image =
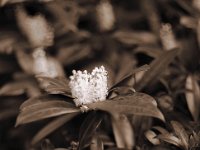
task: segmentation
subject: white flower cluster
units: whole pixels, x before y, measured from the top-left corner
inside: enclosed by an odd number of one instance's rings
[[[58,76],[58,70],[56,64],[52,60],[47,58],[45,51],[41,48],[37,48],[33,53],[33,68],[34,72],[36,75],[40,75],[44,76],[51,77],[53,78]]]
[[[101,66],[101,67],[93,69],[92,73],[88,73],[86,70],[82,72],[83,71],[77,71],[73,70],[72,74],[74,75],[70,76],[70,80],[69,85],[71,89],[72,95],[75,98],[74,101],[76,105],[77,106],[78,106],[95,102],[99,101],[103,101],[106,100],[106,97],[108,93],[107,78],[107,72],[103,66]]]

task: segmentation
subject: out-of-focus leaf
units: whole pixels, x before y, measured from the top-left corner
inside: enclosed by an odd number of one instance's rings
[[[159,145],[160,144],[160,140],[157,138],[157,134],[153,131],[151,130],[147,130],[149,131],[145,132],[145,136],[151,143],[155,145]]]
[[[143,77],[137,85],[136,83],[136,89],[137,91],[141,91],[141,90],[154,82],[159,79],[160,74],[162,73],[173,60],[177,54],[179,50],[175,49],[174,50],[162,52],[164,53],[159,57],[154,60],[150,65],[150,69],[145,73]]]
[[[113,37],[119,41],[124,44],[129,45],[144,44],[144,43],[147,44],[152,44],[156,43],[156,39],[157,40],[155,35],[151,33],[147,32],[138,32],[122,31],[118,31],[114,33]]]
[[[189,141],[188,140],[189,138],[187,133],[186,132],[186,131],[182,125],[176,121],[171,121],[171,124],[176,134],[181,141],[183,146],[185,150],[188,150],[189,146]]]
[[[24,94],[26,91],[28,95],[33,96],[37,96],[41,94],[40,90],[37,85],[37,83],[33,80],[29,78],[24,78],[26,79],[23,79],[16,81],[11,82],[6,84],[2,87],[0,89],[0,95],[9,96]]]
[[[199,112],[200,106],[200,88],[198,82],[195,77],[194,75],[189,75],[186,80],[186,82],[185,86],[186,90],[188,90],[185,94],[188,107],[195,121],[197,121],[198,120],[200,111]]]
[[[118,81],[128,74],[130,73],[130,69],[133,70],[131,69],[135,66],[136,62],[130,55],[131,54],[126,53],[122,53],[120,57],[118,69],[118,72],[115,78],[116,78],[115,81]],[[125,66],[127,67],[124,67]]]
[[[38,103],[26,106],[25,108],[24,106],[17,118],[16,125],[17,126],[21,124],[23,124],[39,120],[47,118],[61,115],[71,113],[80,112],[80,109],[75,106],[74,104],[67,102],[54,99],[56,100],[45,101]]]
[[[78,10],[79,12],[78,5],[73,1],[68,1],[70,2],[66,3],[65,4],[69,11],[67,11],[65,10],[65,6],[61,3],[55,2],[49,3],[48,2],[46,6],[49,11],[52,12],[53,17],[54,15],[54,21],[56,31],[57,29],[57,34],[61,34],[61,35],[67,32],[72,31],[74,32],[77,31],[77,25],[76,27],[78,20],[78,15],[79,17]]]
[[[63,125],[67,122],[71,120],[71,119],[77,115],[79,114],[77,113],[70,113],[72,114],[68,114],[60,117],[54,120],[41,129],[33,138],[31,144],[34,145],[47,136]]]
[[[155,58],[159,57],[162,53],[162,49],[159,47],[153,47],[149,45],[145,46],[147,45],[143,46],[140,46],[135,49],[134,48],[134,53],[140,53],[144,54],[153,58]]]
[[[118,148],[122,148],[133,149],[133,148],[135,145],[134,132],[132,127],[128,119],[125,115],[116,114],[112,114],[112,125],[115,138],[116,142]]]
[[[131,95],[121,96],[117,96],[112,99],[107,100],[105,101],[88,104],[88,108],[93,109],[99,109],[108,112],[112,113],[129,114],[138,115],[155,117],[160,119],[164,121],[165,120],[163,115],[157,107],[156,100],[155,102],[154,98],[146,94],[142,93],[135,93]]]
[[[90,149],[93,150],[104,150],[104,147],[103,142],[98,135],[94,135],[92,139],[92,144],[91,142]]]
[[[34,1],[36,0],[4,0],[0,0],[0,6],[3,6],[7,4],[11,4],[25,2],[29,2],[27,1],[31,2],[29,1]],[[36,1],[41,2],[48,2],[53,0],[37,0]]]
[[[41,145],[41,149],[44,150],[54,150],[54,145],[47,139],[44,141],[43,142]]]
[[[89,57],[87,56],[91,55],[91,49],[90,45],[86,44],[75,44],[77,45],[67,46],[66,48],[66,46],[59,48],[59,50],[57,56],[58,59],[62,64],[67,65],[73,64],[75,62],[83,59]]]
[[[112,86],[110,90],[111,90],[116,87],[119,86],[120,86],[125,82],[126,82],[132,78],[133,78],[133,76],[137,73],[141,71],[146,71],[150,68],[149,67],[148,65],[144,65],[138,68],[134,69],[133,70],[130,74],[129,74],[124,77],[118,81]]]
[[[63,95],[71,97],[71,94],[69,86],[68,87],[69,81],[64,77],[51,78],[42,76],[39,76],[37,77],[44,87],[44,88],[48,93],[53,94],[63,94]]]
[[[23,70],[27,73],[29,74],[33,74],[33,60],[32,56],[24,52],[20,49],[19,48],[16,52],[16,55],[18,62]]]
[[[180,24],[181,24],[186,27],[189,28],[193,29],[197,29],[197,20],[195,18],[188,16],[181,16],[180,20]]]
[[[169,134],[161,134],[157,136],[159,139],[164,141],[170,144],[172,144],[180,148],[182,148],[182,144],[181,140],[174,136],[175,135]]]
[[[94,134],[96,130],[100,124],[103,118],[102,119],[103,115],[101,112],[92,111],[94,112],[90,112],[86,119],[84,121],[80,128],[79,135],[79,145],[78,150],[80,150],[87,146],[91,144],[92,137]]]

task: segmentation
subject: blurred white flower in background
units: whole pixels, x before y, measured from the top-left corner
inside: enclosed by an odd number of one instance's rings
[[[32,55],[33,57],[33,68],[34,74],[44,76],[53,78],[64,75],[64,73],[60,65],[61,64],[58,64],[57,60],[55,60],[52,58],[46,56],[46,52],[41,48],[36,48],[38,49],[35,49]]]
[[[167,24],[169,23],[165,24],[162,24],[160,31],[160,36],[163,47],[165,50],[170,50],[176,48],[177,48],[177,42],[175,38],[174,33],[173,33],[171,24]]]
[[[113,28],[115,21],[115,17],[112,5],[111,4],[108,0],[102,0],[97,6],[96,10],[97,12],[97,17],[100,29],[100,30],[105,31],[111,30]]]
[[[53,40],[54,36],[53,28],[51,28],[44,16],[40,15],[30,16],[22,7],[18,7],[20,8],[16,9],[16,16],[18,25],[20,29],[27,38],[30,43],[33,47],[43,47],[50,46],[53,44]]]
[[[103,66],[99,67],[94,68],[91,74],[86,71],[86,70],[82,72],[83,71],[77,71],[73,70],[72,74],[74,75],[70,76],[70,81],[69,85],[71,89],[72,95],[75,98],[74,101],[76,105],[77,106],[78,106],[95,102],[102,101],[106,100],[106,97],[108,93],[107,76],[107,72]]]

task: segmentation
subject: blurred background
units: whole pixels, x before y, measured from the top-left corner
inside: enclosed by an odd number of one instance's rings
[[[188,135],[194,133],[199,133],[199,127],[200,89],[199,85],[200,79],[200,0],[107,0],[0,0],[0,150],[34,150],[39,149],[50,150],[51,145],[53,148],[62,147],[66,148],[70,146],[76,145],[78,132],[79,127],[83,118],[77,117],[48,136],[48,140],[39,143],[35,145],[31,145],[31,141],[33,137],[50,119],[16,127],[15,123],[19,110],[20,105],[29,98],[37,96],[45,93],[41,84],[35,77],[37,75],[42,75],[53,78],[60,77],[69,77],[73,69],[80,70],[86,69],[90,70],[97,66],[103,65],[108,70],[110,87],[124,76],[130,73],[131,70],[146,64],[150,64],[151,70],[147,72],[143,71],[136,74],[134,83],[128,83],[135,86],[136,91],[144,92],[156,98],[159,107],[163,113],[166,119],[166,124],[151,118],[135,116],[129,119],[134,130],[135,149],[178,149],[177,147],[170,144],[163,143],[159,145],[151,141],[151,138],[145,136],[145,132],[155,126],[161,126],[170,132],[170,121],[175,120],[181,123],[187,131]],[[106,148],[112,148],[116,147],[115,141],[109,123],[104,123],[105,133],[101,134]],[[199,143],[195,141],[193,147],[195,148]],[[169,57],[169,51],[173,52]]]

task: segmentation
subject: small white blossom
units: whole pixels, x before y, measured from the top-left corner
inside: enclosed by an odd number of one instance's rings
[[[177,47],[177,43],[173,32],[172,30],[172,26],[169,24],[163,24],[161,27],[160,32],[160,36],[162,44],[165,50],[169,50],[173,49]]]
[[[97,12],[97,17],[100,29],[103,31],[107,31],[112,29],[114,25],[115,21],[115,17],[112,5],[111,4],[108,0],[102,0],[97,6],[96,10]]]
[[[106,97],[108,93],[107,78],[107,72],[103,66],[99,67],[97,67],[93,70],[91,74],[86,71],[86,70],[82,72],[83,71],[77,71],[73,70],[72,74],[74,75],[70,76],[70,81],[69,85],[71,89],[72,95],[75,98],[74,101],[76,105],[77,106],[78,106],[95,102],[99,101],[103,101],[106,100]]]
[[[33,70],[36,75],[40,75],[55,78],[53,77],[57,77],[59,75],[59,71],[58,68],[53,60],[49,59],[46,55],[45,51],[41,48],[38,48],[34,50],[33,55]]]

